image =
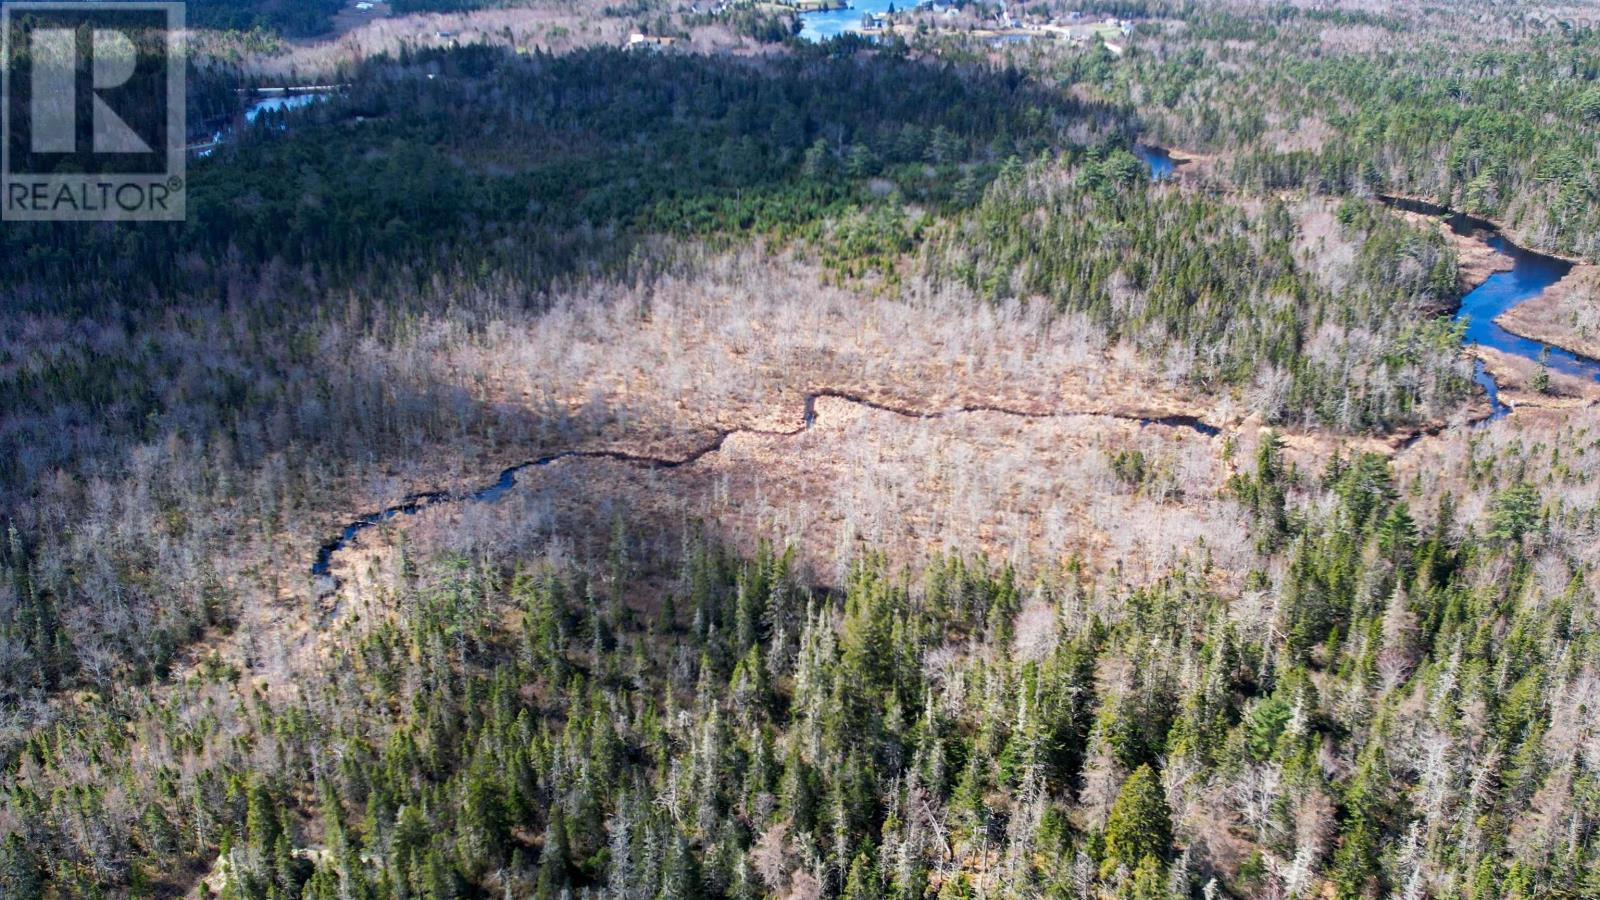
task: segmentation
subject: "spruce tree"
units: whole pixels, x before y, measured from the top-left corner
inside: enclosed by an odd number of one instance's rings
[[[1172,841],[1171,816],[1158,775],[1148,765],[1141,765],[1124,782],[1110,812],[1105,831],[1106,864],[1113,871],[1118,864],[1134,871],[1147,856],[1162,860],[1168,854]]]

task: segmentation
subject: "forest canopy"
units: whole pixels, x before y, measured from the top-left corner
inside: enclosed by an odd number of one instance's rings
[[[1580,347],[1599,333],[1600,73],[1593,30],[1547,25],[1531,4],[1322,5],[1106,0],[895,8],[872,34],[803,41],[788,5],[397,0],[350,33],[346,4],[195,0],[189,17],[208,50],[193,61],[188,221],[145,224],[5,223],[0,246],[0,898],[19,898],[840,900],[1600,897],[1600,396]],[[1464,293],[1515,288],[1542,331],[1473,347]],[[262,112],[255,88],[310,87],[316,101]]]

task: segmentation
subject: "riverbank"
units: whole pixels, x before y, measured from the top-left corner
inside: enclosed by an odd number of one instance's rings
[[[631,353],[614,336],[594,347],[589,363],[649,359],[650,348],[674,347],[682,370],[624,367],[583,376],[583,367],[564,357],[526,359],[518,371],[545,373],[530,381],[506,371],[485,382],[484,402],[514,408],[561,409],[580,421],[596,406],[619,413],[530,446],[550,447],[544,457],[528,453],[529,444],[489,448],[419,483],[450,487],[356,506],[373,510],[325,533],[311,570],[324,594],[358,570],[360,535],[396,517],[475,519],[469,509],[497,504],[504,496],[548,494],[550,484],[591,483],[595,472],[629,488],[625,501],[639,507],[668,503],[661,494],[733,496],[705,479],[762,477],[753,494],[772,500],[771,515],[805,502],[826,510],[827,530],[850,518],[851,503],[817,482],[818,472],[838,471],[841,484],[855,484],[845,446],[888,448],[931,436],[983,446],[981,423],[1074,444],[1090,433],[1108,441],[1129,427],[1183,441],[1251,431],[1232,400],[1175,389],[1158,390],[1150,373],[1091,331],[1077,333],[1061,322],[1034,321],[1015,309],[994,322],[1006,352],[979,350],[970,334],[944,333],[946,313],[920,304],[882,304],[863,310],[848,291],[826,292],[839,315],[820,318],[814,276],[789,262],[778,267],[787,283],[754,292],[741,282],[738,310],[700,298],[672,305],[663,286],[649,298],[654,324],[627,333],[641,344]],[[1561,372],[1544,395],[1534,391],[1537,349],[1496,355],[1499,330],[1477,304],[1519,303],[1559,277],[1541,256],[1508,251],[1482,229],[1457,229],[1465,281],[1478,281],[1458,309],[1473,325],[1468,344],[1481,343],[1485,394],[1408,434],[1370,435],[1368,443],[1397,450],[1421,437],[1498,417],[1509,409],[1496,400],[1503,378],[1511,405],[1586,401],[1585,386]],[[754,320],[785,322],[784,333],[808,336],[800,344],[768,346],[734,323],[751,314],[751,295],[808,297],[803,307],[780,303]],[[831,409],[824,431],[835,431],[839,422],[872,422],[870,433],[825,444],[811,431],[819,409]],[[1169,172],[1179,154],[1141,145],[1138,149],[1156,177]],[[1312,429],[1302,436],[1309,446],[1351,445],[1364,439]],[[691,373],[718,372],[727,383],[710,392],[686,389]],[[922,352],[908,354],[907,335],[940,336]],[[898,488],[908,496],[925,494],[914,477]],[[926,540],[929,533],[915,527],[894,540]],[[483,360],[508,356],[496,348],[481,348]],[[1005,545],[1028,546],[1028,539],[1015,533]],[[948,321],[972,315],[964,304]],[[798,456],[817,455],[798,471]],[[1033,465],[1048,468],[1040,454],[1032,453]]]
[[[1544,377],[1548,378],[1548,386],[1541,390],[1538,386],[1540,365],[1537,361],[1492,347],[1479,345],[1471,349],[1470,354],[1480,361],[1497,386],[1498,401],[1513,410],[1529,408],[1570,409],[1600,403],[1600,381],[1547,368]]]
[[[1518,305],[1497,318],[1496,322],[1510,333],[1565,349],[1592,359],[1600,359],[1600,267],[1589,264],[1579,264],[1566,276],[1538,297]]]
[[[1458,278],[1464,292],[1452,315],[1464,324],[1463,341],[1476,366],[1475,379],[1487,394],[1491,407],[1490,420],[1500,418],[1519,406],[1566,408],[1600,402],[1600,362],[1576,336],[1587,321],[1581,298],[1593,298],[1593,291],[1576,285],[1593,285],[1592,267],[1559,257],[1527,250],[1509,241],[1496,223],[1450,210],[1417,198],[1379,197],[1401,216],[1433,220],[1458,253]]]
[[[1459,219],[1475,228],[1496,233],[1520,250],[1575,265],[1589,262],[1583,258],[1541,249],[1533,249],[1532,242],[1520,235],[1514,226],[1494,218],[1461,211],[1429,199],[1407,194],[1378,194],[1377,199],[1396,209],[1428,215]]]
[[[1379,197],[1408,219],[1434,222],[1457,253],[1460,290],[1468,297],[1495,276],[1515,271],[1519,255],[1552,260],[1566,267],[1553,283],[1544,286],[1533,296],[1519,300],[1491,316],[1492,324],[1513,337],[1548,346],[1553,351],[1573,358],[1579,365],[1600,360],[1600,266],[1578,258],[1532,250],[1520,245],[1501,222],[1464,214],[1419,198],[1399,195]],[[1493,370],[1496,361],[1483,359]]]
[[[1390,206],[1401,218],[1415,225],[1437,228],[1457,255],[1457,283],[1459,291],[1464,295],[1479,287],[1495,274],[1512,270],[1515,264],[1513,257],[1492,245],[1486,236],[1498,232],[1498,227],[1486,220],[1479,220],[1419,198],[1397,195],[1380,195],[1379,200]]]

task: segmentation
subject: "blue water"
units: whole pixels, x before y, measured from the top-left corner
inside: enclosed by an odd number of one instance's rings
[[[264,113],[283,112],[307,106],[321,99],[324,95],[320,93],[302,93],[271,96],[257,101],[247,108],[244,113],[247,122],[254,123]]]
[[[1159,147],[1135,144],[1132,151],[1149,166],[1152,180],[1161,180],[1170,176],[1175,172],[1177,164],[1172,158],[1167,150]]]
[[[1511,409],[1500,400],[1498,385],[1488,372],[1484,363],[1481,359],[1474,359],[1473,366],[1473,380],[1484,392],[1491,406],[1490,420],[1494,420],[1504,417]]]
[[[305,107],[325,98],[327,93],[314,93],[284,94],[270,96],[256,100],[244,110],[244,117],[247,124],[254,125],[264,113],[281,113]],[[231,139],[233,130],[231,126],[225,126],[211,135],[211,146],[193,151],[198,158],[212,157],[215,148]],[[287,126],[280,122],[276,124],[280,129]]]
[[[852,5],[848,9],[811,12],[800,14],[802,26],[799,38],[813,42],[822,42],[846,33],[859,32],[862,28],[863,17],[870,13],[886,13],[891,6],[898,10],[914,7],[914,1],[901,0],[897,3],[892,0],[850,0]]]
[[[503,470],[499,478],[493,483],[460,496],[444,492],[432,492],[414,495],[399,504],[365,516],[344,526],[338,537],[322,546],[311,569],[312,575],[323,576],[329,573],[333,555],[353,543],[360,532],[402,515],[413,515],[429,507],[464,499],[475,502],[496,502],[516,484],[516,476],[521,470],[530,466],[545,465],[566,454],[561,454]]]
[[[1468,320],[1464,340],[1537,361],[1547,344],[1511,334],[1492,320],[1523,301],[1536,297],[1567,274],[1572,265],[1559,259],[1522,251],[1497,234],[1487,241],[1491,246],[1513,258],[1515,267],[1509,271],[1496,273],[1463,297],[1457,318]],[[1600,363],[1551,346],[1548,350],[1548,366],[1553,371],[1600,380]]]
[[[310,572],[315,576],[329,575],[333,555],[353,543],[360,532],[402,515],[413,515],[429,507],[462,501],[496,503],[517,483],[517,475],[526,469],[545,466],[569,456],[606,454],[585,454],[568,451],[551,455],[504,469],[496,481],[464,494],[456,494],[441,491],[413,495],[399,504],[365,516],[345,525],[337,538],[323,545],[319,550]]]
[[[1505,353],[1536,361],[1543,359],[1550,371],[1600,381],[1600,362],[1508,332],[1493,320],[1520,303],[1538,296],[1570,272],[1571,264],[1559,259],[1522,250],[1496,233],[1486,240],[1489,245],[1513,258],[1512,270],[1493,274],[1463,298],[1455,318],[1466,321],[1463,343],[1490,347]],[[1503,416],[1509,411],[1499,400],[1498,387],[1479,361],[1475,366],[1474,379],[1488,394],[1495,419]]]

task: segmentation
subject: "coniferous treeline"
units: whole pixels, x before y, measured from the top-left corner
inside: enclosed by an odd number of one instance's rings
[[[664,583],[617,528],[608,561],[593,569],[559,569],[506,558],[409,558],[381,617],[340,645],[324,676],[287,704],[232,690],[228,666],[204,667],[182,691],[215,707],[199,720],[130,707],[41,732],[19,752],[4,807],[28,823],[0,849],[9,897],[30,898],[124,885],[138,892],[199,864],[224,897],[558,896],[669,897],[845,896],[851,897],[1299,895],[1324,878],[1338,897],[1386,896],[1426,886],[1468,898],[1586,896],[1596,890],[1600,789],[1580,705],[1594,695],[1596,622],[1583,575],[1554,586],[1534,569],[1563,548],[1558,533],[1597,514],[1551,502],[1514,470],[1503,473],[1484,531],[1460,522],[1449,494],[1428,517],[1415,515],[1381,457],[1339,456],[1319,475],[1293,469],[1270,434],[1230,490],[1252,514],[1257,543],[1281,574],[1253,573],[1240,596],[1216,590],[1202,566],[1108,597],[1073,568],[1034,584],[980,560],[940,559],[913,576],[866,555],[837,594],[804,588],[785,553],[739,560],[695,539]],[[138,722],[143,759],[102,749],[128,746],[122,717]],[[1240,605],[1263,590],[1278,598],[1269,608]]]
[[[266,31],[288,37],[308,37],[322,34],[330,29],[332,17],[347,4],[342,0],[297,0],[290,2],[264,0],[185,0],[186,23],[192,27],[237,32]]]

